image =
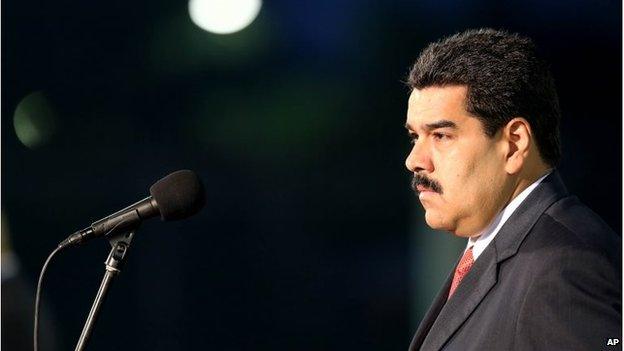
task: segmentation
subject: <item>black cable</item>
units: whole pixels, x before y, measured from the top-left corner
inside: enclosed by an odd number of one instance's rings
[[[33,338],[33,345],[34,351],[38,351],[39,314],[40,304],[40,297],[43,279],[48,265],[51,260],[59,251],[75,244],[67,241],[63,241],[53,250],[46,260],[42,268],[37,285],[35,305],[34,325]],[[118,227],[124,223],[123,219],[107,232],[103,236],[105,237],[112,232]]]
[[[43,280],[47,267],[52,258],[60,251],[67,246],[60,245],[55,249],[53,250],[46,260],[42,268],[39,278],[37,286],[36,294],[35,307],[34,322],[33,343],[34,351],[38,351],[39,316],[40,302],[40,297]]]

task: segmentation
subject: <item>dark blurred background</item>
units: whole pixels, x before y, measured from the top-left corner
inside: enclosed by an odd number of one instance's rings
[[[226,35],[207,32],[192,22],[186,1],[33,1],[2,1],[2,338],[2,346],[10,350],[30,349],[34,286],[45,257],[66,235],[146,195],[151,183],[176,169],[191,168],[203,177],[209,202],[201,214],[182,222],[145,222],[136,238],[125,269],[113,285],[88,349],[93,350],[340,350],[405,350],[421,317],[466,242],[427,229],[402,162],[410,147],[403,127],[409,90],[402,83],[412,63],[426,43],[465,29],[486,26],[520,32],[533,38],[551,63],[558,87],[564,117],[562,129],[564,156],[560,171],[569,188],[621,233],[621,3],[617,1],[468,0],[376,1],[368,0],[264,1],[255,20],[241,31]],[[73,349],[103,274],[108,243],[96,240],[79,249],[68,250],[51,263],[44,290],[44,350]]]

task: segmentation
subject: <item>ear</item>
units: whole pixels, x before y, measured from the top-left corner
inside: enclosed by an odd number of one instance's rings
[[[505,156],[505,171],[509,174],[516,174],[522,169],[529,155],[529,151],[532,137],[532,132],[529,124],[527,120],[518,116],[509,121],[502,129],[502,137],[507,146],[507,153]]]

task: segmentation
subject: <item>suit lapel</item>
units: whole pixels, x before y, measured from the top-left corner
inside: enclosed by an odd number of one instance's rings
[[[465,276],[453,295],[442,308],[437,318],[433,324],[422,344],[422,350],[439,350],[468,317],[495,284],[497,279],[496,274],[497,270],[496,259],[496,250],[492,247],[488,247],[479,257],[475,262],[469,273]]]
[[[421,324],[410,346],[410,350],[417,350],[422,342],[421,350],[438,350],[442,347],[467,319],[496,283],[499,263],[515,254],[518,250],[520,245],[540,216],[550,205],[568,194],[556,170],[549,174],[516,210],[503,226],[492,242],[481,254],[475,262],[471,270],[464,278],[452,297],[445,303],[453,272]]]

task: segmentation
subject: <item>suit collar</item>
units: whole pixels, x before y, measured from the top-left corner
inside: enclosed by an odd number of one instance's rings
[[[501,231],[492,243],[495,246],[498,253],[496,262],[500,262],[514,255],[518,251],[519,247],[530,230],[534,225],[542,213],[554,202],[568,194],[567,190],[560,177],[559,173],[555,170],[539,184],[535,190],[527,197],[501,229]]]
[[[497,282],[498,263],[516,254],[520,245],[540,216],[549,206],[557,200],[567,195],[567,191],[557,171],[553,171],[550,175],[546,177],[516,210],[503,226],[493,241],[475,262],[471,270],[458,287],[451,299],[446,301],[453,271],[443,289],[438,295],[419,328],[410,346],[410,350],[439,350],[465,321]]]

